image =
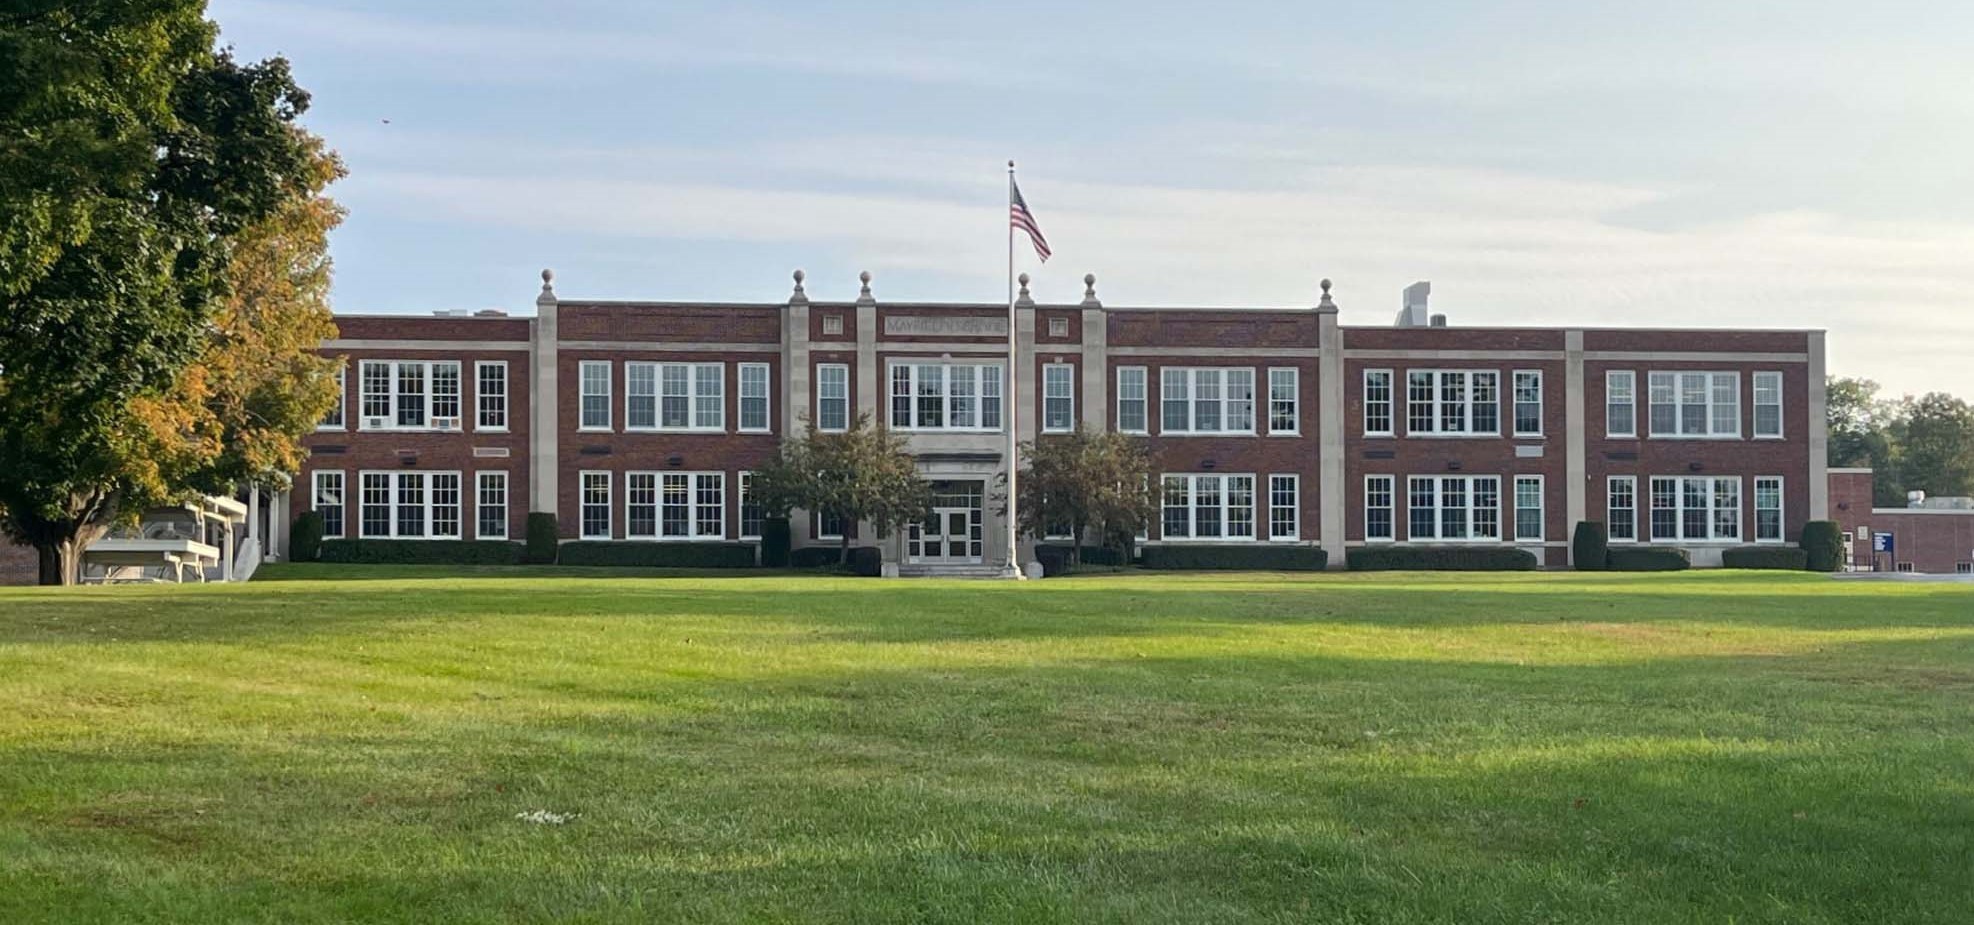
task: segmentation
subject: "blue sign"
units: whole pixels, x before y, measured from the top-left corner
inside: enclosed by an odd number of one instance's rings
[[[1873,553],[1893,553],[1895,549],[1895,534],[1891,532],[1882,532],[1873,534]]]

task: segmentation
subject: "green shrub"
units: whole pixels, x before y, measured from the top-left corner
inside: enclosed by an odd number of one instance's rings
[[[879,577],[882,572],[882,559],[881,550],[874,546],[857,546],[850,549],[849,568],[853,574],[864,577]]]
[[[559,560],[562,565],[583,566],[677,568],[751,568],[757,564],[753,544],[727,542],[580,541],[561,545]]]
[[[1142,552],[1142,566],[1147,569],[1162,570],[1241,570],[1320,571],[1327,565],[1327,553],[1319,547],[1296,545],[1273,545],[1258,543],[1215,545],[1170,544],[1145,546]]]
[[[1070,558],[1071,547],[1063,544],[1038,544],[1035,548],[1035,561],[1042,565],[1045,577],[1053,577],[1066,573],[1071,569]],[[1118,567],[1128,564],[1125,552],[1116,548],[1085,545],[1080,548],[1080,564],[1084,566],[1095,566]]]
[[[842,564],[842,548],[835,544],[800,547],[791,551],[788,566],[794,568],[818,568],[838,565]]]
[[[1483,571],[1516,571],[1537,569],[1539,563],[1535,555],[1527,550],[1505,546],[1453,546],[1380,545],[1350,548],[1345,554],[1348,569],[1355,571],[1420,570]]]
[[[306,511],[298,516],[291,526],[289,541],[290,560],[303,562],[316,561],[320,555],[324,531],[323,517],[319,511]]]
[[[1836,522],[1825,520],[1807,522],[1803,528],[1800,545],[1806,554],[1806,568],[1811,571],[1836,572],[1843,564],[1844,544],[1841,530]]]
[[[553,512],[530,512],[527,517],[526,530],[526,550],[525,561],[530,564],[553,564],[557,561],[560,546],[556,516]]]
[[[762,522],[761,553],[761,565],[770,568],[785,568],[789,566],[792,543],[792,531],[789,518],[783,517],[765,517]]]
[[[526,550],[521,544],[505,541],[422,540],[401,539],[330,539],[321,542],[319,560],[323,562],[365,564],[436,564],[515,565],[524,563]]]
[[[1676,571],[1690,568],[1690,557],[1686,550],[1664,547],[1619,545],[1609,548],[1607,559],[1609,570],[1628,572]]]
[[[1607,569],[1608,547],[1608,533],[1605,523],[1594,521],[1585,521],[1576,524],[1572,540],[1572,563],[1575,570],[1600,571]]]
[[[1809,555],[1806,549],[1784,546],[1743,546],[1722,551],[1722,567],[1738,569],[1790,570],[1806,570]]]

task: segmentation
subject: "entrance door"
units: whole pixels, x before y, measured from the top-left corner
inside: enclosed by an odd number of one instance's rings
[[[911,562],[927,564],[974,564],[982,561],[982,531],[979,483],[941,483],[934,483],[934,508],[926,522],[911,525],[907,530],[908,556]]]

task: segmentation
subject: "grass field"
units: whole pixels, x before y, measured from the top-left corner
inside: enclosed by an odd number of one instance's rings
[[[624,573],[275,568],[248,586],[0,591],[0,922],[103,921],[1502,922],[1968,922],[1974,915],[1974,586],[1841,583],[1809,575],[1131,575],[1014,583],[628,576]],[[517,819],[534,809],[574,815],[558,826]]]

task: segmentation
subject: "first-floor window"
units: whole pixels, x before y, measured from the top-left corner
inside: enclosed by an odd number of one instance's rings
[[[1365,539],[1369,541],[1394,540],[1394,477],[1387,475],[1366,476],[1365,489]]]
[[[586,539],[609,539],[612,533],[611,518],[611,472],[585,471],[580,474],[580,535]]]
[[[1163,537],[1167,539],[1254,539],[1254,477],[1250,475],[1165,475],[1163,479],[1163,504],[1162,517]]]
[[[313,490],[312,509],[322,517],[324,538],[342,538],[344,534],[344,473],[340,471],[318,471],[313,473]]]
[[[1517,540],[1542,540],[1544,535],[1543,477],[1537,476],[1515,476],[1515,536]]]
[[[724,509],[725,487],[723,473],[653,472],[626,473],[626,492],[627,536],[634,538],[690,539],[724,539]]]
[[[462,487],[460,473],[432,473],[431,478],[431,535],[436,538],[457,538],[461,537],[462,507]]]
[[[1299,476],[1294,474],[1277,474],[1269,476],[1269,539],[1274,540],[1295,540],[1299,538]]]
[[[1651,481],[1651,539],[1655,541],[1724,541],[1740,539],[1740,479],[1735,477],[1653,477]]]
[[[739,497],[740,511],[739,536],[743,539],[758,539],[762,537],[762,525],[764,518],[764,512],[760,505],[755,501],[753,487],[753,472],[740,472],[739,477]]]
[[[360,535],[367,538],[413,538],[458,539],[461,535],[461,474],[456,472],[395,471],[361,473]]]
[[[1613,541],[1633,541],[1637,540],[1636,525],[1636,479],[1632,476],[1610,476],[1607,481],[1607,506],[1608,538]]]
[[[1452,541],[1497,541],[1501,539],[1500,510],[1500,478],[1496,476],[1428,476],[1410,478],[1408,487],[1410,539],[1434,539]]]
[[[476,493],[477,497],[477,537],[481,539],[506,539],[508,534],[507,527],[507,473],[503,471],[488,471],[477,473]]]
[[[1756,542],[1782,542],[1784,538],[1783,507],[1783,479],[1779,477],[1758,477],[1754,481],[1755,538]]]
[[[824,540],[840,540],[844,537],[845,527],[844,520],[840,515],[831,513],[817,512],[814,516],[815,539]]]

